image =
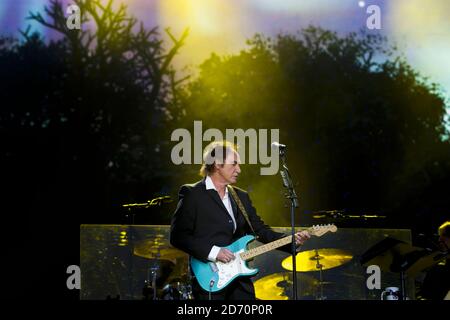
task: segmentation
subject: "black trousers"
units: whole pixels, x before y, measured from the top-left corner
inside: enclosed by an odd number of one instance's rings
[[[239,277],[236,279],[226,287],[220,291],[211,293],[211,300],[256,300],[255,296],[255,292],[254,288],[253,283],[249,277]],[[193,294],[195,300],[209,300],[210,296],[209,292],[208,292],[201,288],[197,281],[195,277],[194,277],[192,285]]]

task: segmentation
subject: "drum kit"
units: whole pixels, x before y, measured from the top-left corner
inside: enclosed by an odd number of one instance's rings
[[[301,299],[324,300],[328,298],[324,295],[324,288],[334,288],[333,291],[340,291],[335,287],[333,287],[336,283],[330,282],[324,282],[323,277],[324,273],[328,270],[342,266],[348,263],[353,259],[353,255],[349,251],[333,248],[322,248],[299,252],[296,256],[297,284]],[[288,300],[293,296],[292,291],[292,274],[293,266],[292,255],[282,261],[281,266],[286,271],[279,273],[275,273],[261,278],[255,281],[255,291],[257,299],[266,300]],[[371,221],[381,221],[387,217],[376,214],[351,214],[342,210],[330,210],[326,211],[317,211],[312,213],[312,219],[319,219],[325,223],[336,222],[343,224],[351,222],[356,223]],[[354,278],[355,274],[350,276]]]
[[[148,259],[149,263],[146,278],[143,285],[142,295],[144,300],[193,300],[192,287],[192,278],[189,265],[189,258],[187,254],[171,246],[164,235],[157,235],[152,238],[137,242],[134,247],[133,255]],[[298,281],[299,287],[302,292],[301,296],[319,300],[326,299],[323,294],[323,288],[333,283],[323,281],[323,271],[337,267],[347,263],[353,258],[352,254],[344,250],[327,248],[299,252],[296,256],[297,271],[301,273]],[[292,257],[290,256],[281,261],[281,265],[285,272],[271,274],[254,281],[256,298],[262,300],[288,300],[292,295],[292,271]],[[317,272],[318,278],[305,273]]]
[[[135,245],[133,251],[134,255],[145,258],[149,261],[146,280],[144,281],[142,293],[145,300],[193,300],[192,287],[192,278],[189,266],[189,259],[187,254],[171,246],[164,235],[157,235],[153,238],[140,241]],[[323,294],[323,288],[333,283],[323,281],[322,272],[345,264],[353,258],[352,254],[344,250],[327,248],[299,252],[296,256],[297,271],[301,273],[298,282],[302,297],[321,300],[326,299]],[[262,300],[288,300],[292,295],[292,271],[292,257],[290,256],[280,262],[285,272],[271,274],[254,281],[256,298]],[[318,278],[305,273],[318,272]]]
[[[329,248],[323,248],[300,252],[296,256],[296,266],[297,270],[300,274],[297,281],[301,293],[300,295],[303,299],[322,300],[326,299],[323,291],[324,287],[333,285],[333,283],[323,281],[323,271],[337,267],[345,264],[352,260],[353,256],[350,252],[344,250]],[[288,300],[292,295],[292,255],[282,261],[281,266],[287,271],[279,273],[275,273],[261,278],[254,282],[256,298],[262,300]],[[316,277],[311,274],[315,272],[318,273]]]
[[[166,239],[164,235],[157,235],[153,238],[140,241],[134,246],[133,253],[135,255],[149,260],[146,281],[145,279],[142,292],[144,300],[188,300],[193,299],[191,281],[192,281],[189,268],[189,260],[187,254],[171,246]]]

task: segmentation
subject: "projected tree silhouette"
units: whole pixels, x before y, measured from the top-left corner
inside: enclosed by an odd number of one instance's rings
[[[341,37],[333,32],[310,26],[295,35],[285,34],[271,40],[259,34],[249,41],[249,47],[238,54],[222,57],[214,54],[201,65],[199,78],[191,82],[185,91],[186,125],[205,116],[209,127],[226,128],[280,128],[281,141],[289,146],[290,163],[300,182],[298,187],[303,209],[307,211],[337,209],[345,209],[360,213],[387,213],[397,218],[397,222],[406,226],[412,223],[419,223],[433,216],[438,219],[448,213],[450,206],[444,191],[450,176],[450,144],[441,140],[445,132],[443,122],[445,103],[438,86],[421,77],[386,39],[378,35],[363,33],[352,33]],[[255,188],[254,196],[260,204],[265,203],[274,214],[266,214],[268,222],[279,223],[282,195],[276,192],[281,186],[280,177],[259,177],[259,168],[246,167],[252,174],[242,175],[241,184]],[[288,214],[284,214],[284,223],[289,223]],[[304,223],[308,216],[303,214]]]

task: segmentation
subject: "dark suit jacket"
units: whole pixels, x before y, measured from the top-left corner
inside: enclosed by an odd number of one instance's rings
[[[243,236],[252,232],[242,213],[229,193],[237,225],[236,231],[233,234],[233,222],[220,197],[216,190],[206,190],[205,179],[192,185],[184,185],[180,188],[179,195],[179,203],[173,216],[171,226],[170,241],[173,246],[176,247],[200,260],[207,261],[208,254],[214,245],[221,247],[226,246]],[[259,237],[258,240],[264,243],[270,242],[278,239],[284,236],[284,234],[275,232],[260,219],[256,212],[248,195],[244,190],[234,187],[246,210],[254,230]]]

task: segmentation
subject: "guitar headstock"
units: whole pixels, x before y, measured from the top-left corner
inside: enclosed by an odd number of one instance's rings
[[[320,236],[328,232],[335,232],[337,231],[337,227],[333,224],[328,224],[326,225],[315,225],[308,229],[309,233],[316,236]]]

